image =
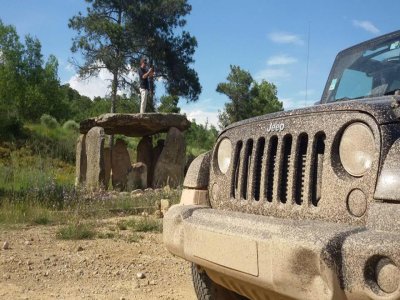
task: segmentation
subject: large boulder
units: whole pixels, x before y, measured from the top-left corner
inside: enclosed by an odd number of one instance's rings
[[[105,188],[105,177],[104,154],[104,143],[105,137],[103,128],[99,127],[94,127],[90,129],[86,136],[85,142],[86,148],[87,165],[86,178],[86,185],[87,189],[92,190],[96,190]]]
[[[80,135],[77,140],[76,151],[76,172],[75,185],[78,186],[84,184],[86,180],[87,165],[86,144],[86,135]]]
[[[130,157],[125,141],[121,139],[117,139],[115,144],[112,149],[111,158],[112,180],[112,184],[114,189],[118,189],[122,191],[126,189],[127,181],[127,175],[131,168],[131,164]]]
[[[168,132],[163,150],[156,164],[154,173],[153,186],[156,188],[162,187],[168,185],[173,188],[175,188],[182,184],[184,176],[185,158],[185,153],[186,149],[185,144],[184,137],[182,133],[179,129],[172,127]]]
[[[109,114],[104,114],[97,117],[85,120],[80,123],[80,132],[84,134],[88,132],[92,127],[99,126],[104,128],[106,134],[121,134],[133,137],[140,137],[153,135],[162,132],[167,132],[171,127],[175,127],[182,131],[186,130],[190,125],[190,123],[185,116],[179,114],[167,113],[154,113],[132,114],[115,114],[107,113]]]
[[[154,169],[155,163],[153,159],[153,151],[152,138],[147,136],[141,139],[137,147],[137,162],[141,162],[145,164],[147,167],[147,183],[151,183],[153,179]]]
[[[147,188],[147,167],[144,163],[141,162],[133,164],[130,170],[127,175],[127,188],[126,190],[130,192],[131,191],[139,189],[143,189],[143,190]]]

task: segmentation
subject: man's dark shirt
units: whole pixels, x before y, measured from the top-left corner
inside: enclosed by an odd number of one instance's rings
[[[149,81],[147,76],[147,78],[143,78],[143,75],[148,72],[146,68],[139,68],[139,72],[137,73],[139,73],[140,83],[140,88],[144,89],[149,90]]]

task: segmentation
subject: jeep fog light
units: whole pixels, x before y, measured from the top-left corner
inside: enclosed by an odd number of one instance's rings
[[[361,177],[371,168],[375,152],[375,145],[373,133],[367,125],[359,121],[348,126],[345,130],[341,139],[339,149],[339,154],[342,165],[347,172],[353,176],[357,177]]]
[[[222,139],[218,146],[217,155],[217,159],[219,170],[224,174],[228,171],[231,161],[232,146],[230,140],[227,138],[223,138],[225,139]]]
[[[383,258],[377,263],[375,271],[376,277],[376,281],[378,285],[384,292],[388,293],[392,293],[397,290],[399,286],[400,276],[400,269],[387,257]]]

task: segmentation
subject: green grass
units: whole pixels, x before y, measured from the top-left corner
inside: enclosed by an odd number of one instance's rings
[[[60,228],[57,232],[57,238],[64,240],[76,240],[93,239],[96,235],[96,233],[92,225],[87,224],[77,223],[73,223]]]
[[[162,221],[159,219],[155,219],[151,217],[133,217],[127,220],[122,220],[117,223],[117,225],[118,229],[123,231],[129,229],[130,229],[134,232],[162,232]]]
[[[133,220],[132,227],[131,227],[133,231],[138,232],[162,232],[162,221],[159,219],[154,219],[149,217],[145,217],[137,220]]]
[[[74,162],[77,131],[64,129],[60,126],[49,128],[41,124],[29,124],[24,126],[27,132],[27,140],[11,143],[0,141],[0,225],[12,225],[16,224],[39,225],[65,224],[72,218],[84,218],[90,220],[105,218],[119,214],[140,214],[144,208],[151,214],[156,202],[162,199],[169,199],[171,204],[178,203],[181,195],[181,190],[172,190],[168,188],[155,192],[148,192],[141,196],[133,199],[129,195],[112,197],[106,193],[88,194],[74,187],[75,175],[75,167]],[[138,231],[145,231],[160,230],[157,226],[153,226],[150,221],[137,221],[139,225],[129,222],[117,224],[116,230],[125,230],[137,226]],[[136,149],[139,139],[127,138],[129,150]],[[132,162],[137,155],[132,155]]]
[[[102,239],[113,239],[117,237],[117,234],[114,232],[104,232],[106,233],[101,232],[96,235],[97,238]]]
[[[54,211],[42,204],[37,202],[24,201],[20,201],[12,202],[8,200],[4,200],[0,205],[0,224],[12,225],[19,224],[46,225],[54,223],[55,221],[59,222],[63,222],[65,220],[65,216],[58,211]]]
[[[39,225],[47,225],[51,223],[51,219],[46,215],[41,215],[43,216],[39,216],[33,220],[33,223]]]
[[[129,243],[136,243],[140,241],[142,238],[143,240],[143,236],[140,235],[135,232],[132,233],[132,234],[127,237],[126,241]]]
[[[117,225],[120,231],[121,230],[127,230],[128,228],[128,224],[127,226],[126,221],[122,220],[123,221],[119,221],[117,224]]]

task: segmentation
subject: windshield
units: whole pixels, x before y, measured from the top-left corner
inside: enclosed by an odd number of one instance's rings
[[[377,44],[368,44],[363,47],[355,47],[341,53],[336,62],[330,77],[327,87],[327,102],[381,96],[394,94],[396,90],[400,90],[400,37],[396,37]]]

